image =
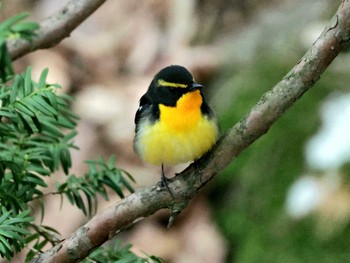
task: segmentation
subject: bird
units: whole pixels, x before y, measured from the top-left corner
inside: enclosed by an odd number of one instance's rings
[[[196,82],[191,74],[185,67],[178,65],[170,65],[160,70],[153,78],[146,92],[139,100],[139,106],[135,115],[135,134],[133,144],[134,150],[143,161],[154,165],[161,166],[161,186],[165,186],[171,195],[173,195],[169,188],[164,170],[164,166],[170,166],[197,160],[211,149],[215,144],[218,138],[219,130],[216,116],[208,104],[202,92],[204,86]]]

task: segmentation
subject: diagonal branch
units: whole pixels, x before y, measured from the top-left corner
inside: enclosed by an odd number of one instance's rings
[[[58,12],[42,21],[39,25],[39,29],[36,36],[30,41],[22,39],[8,40],[7,44],[12,60],[14,60],[36,50],[41,49],[49,48],[57,44],[62,40],[70,35],[70,33],[95,11],[99,7],[107,0],[71,0]]]
[[[170,187],[175,199],[171,197],[167,190],[163,189],[156,185],[141,189],[122,200],[118,203],[98,214],[63,242],[40,255],[34,262],[73,262],[85,258],[94,248],[98,247],[124,229],[139,220],[150,215],[163,208],[170,208],[171,214],[170,220],[174,220],[175,216],[185,208],[192,197],[211,179],[231,162],[245,149],[261,136],[265,134],[274,122],[319,79],[324,71],[349,41],[350,37],[350,0],[343,0],[337,12],[318,39],[309,50],[286,76],[270,91],[263,95],[257,104],[235,125],[222,136],[214,149],[208,154],[191,165],[180,174],[171,180]]]

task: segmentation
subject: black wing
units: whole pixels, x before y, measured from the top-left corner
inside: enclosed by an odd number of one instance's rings
[[[202,114],[208,116],[209,118],[214,117],[214,113],[206,101],[204,96],[203,95],[202,91],[201,93],[203,100],[201,107],[201,110]]]
[[[152,106],[152,102],[146,92],[141,98],[139,103],[139,107],[135,115],[135,117],[134,121],[136,125],[135,130],[136,133],[138,126],[139,122],[142,117],[143,113],[148,110]]]

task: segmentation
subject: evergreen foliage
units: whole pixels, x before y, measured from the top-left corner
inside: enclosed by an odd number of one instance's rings
[[[27,247],[27,262],[39,254],[46,244],[56,245],[62,239],[57,230],[49,226],[35,223],[33,218],[35,206],[31,206],[32,201],[39,201],[42,219],[45,215],[45,196],[49,194],[56,194],[67,197],[70,203],[78,208],[86,215],[91,216],[97,209],[97,194],[101,195],[104,199],[108,199],[107,187],[111,189],[121,197],[124,197],[123,188],[133,192],[130,182],[134,180],[129,173],[115,166],[115,156],[111,156],[107,162],[102,159],[86,161],[88,170],[83,176],[70,175],[68,170],[72,167],[71,150],[77,148],[74,143],[74,139],[77,134],[76,127],[79,117],[71,111],[69,105],[74,101],[67,95],[58,95],[56,91],[61,87],[56,84],[49,84],[46,80],[48,69],[43,70],[38,81],[32,80],[30,67],[23,73],[15,74],[10,56],[7,49],[6,41],[11,38],[19,38],[30,41],[38,27],[36,23],[23,21],[28,14],[20,14],[5,21],[0,24],[0,190],[0,257],[4,257],[9,260],[17,253]],[[97,257],[104,255],[105,262],[117,262],[114,255],[118,255],[118,262],[151,262],[133,254],[128,247],[124,248],[117,246],[110,247],[106,246],[95,251],[92,257]],[[53,193],[47,192],[45,178],[52,177],[54,172],[62,169],[67,176],[65,182],[57,184],[57,191]],[[161,262],[155,257],[150,257],[154,262]]]
[[[137,256],[130,251],[131,245],[129,245],[122,247],[118,241],[111,244],[107,245],[97,249],[89,255],[90,256],[81,262],[88,263],[92,262],[97,263],[162,263],[162,260],[154,256],[146,256],[146,258],[141,257]]]

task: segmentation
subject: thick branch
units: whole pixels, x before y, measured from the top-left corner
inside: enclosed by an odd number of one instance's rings
[[[349,41],[350,37],[350,0],[344,0],[330,23],[310,49],[286,76],[270,91],[263,95],[259,102],[232,128],[223,135],[216,146],[210,153],[191,165],[184,171],[173,179],[169,186],[175,197],[174,200],[165,189],[161,189],[156,185],[141,189],[109,208],[98,214],[85,225],[77,230],[73,235],[60,244],[40,255],[34,262],[74,262],[87,256],[91,250],[99,246],[128,226],[139,220],[152,214],[162,208],[171,208],[171,219],[184,208],[196,192],[231,162],[245,149],[261,136],[266,133],[273,123],[318,80],[323,72]]]
[[[31,41],[23,40],[24,39],[9,40],[7,44],[11,58],[14,60],[36,50],[41,49],[49,48],[57,44],[62,40],[70,35],[73,30],[96,10],[100,6],[107,0],[71,0],[58,12],[54,15],[47,18],[39,24],[40,27],[35,37]]]

